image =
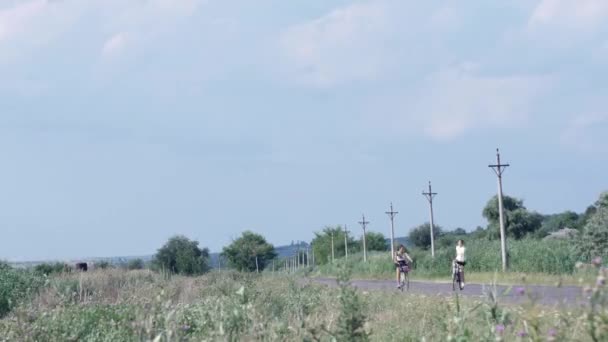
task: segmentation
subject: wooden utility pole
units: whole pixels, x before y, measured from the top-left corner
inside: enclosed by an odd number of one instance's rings
[[[424,192],[424,190],[422,194],[427,198],[430,208],[430,228],[431,246],[431,250],[432,258],[436,257],[435,256],[434,239],[434,221],[433,204],[433,200],[437,193],[433,193],[432,190],[431,183],[429,180],[428,191],[429,192]]]
[[[390,216],[391,228],[390,236],[391,252],[391,259],[392,261],[395,255],[394,249],[395,247],[394,238],[394,218],[398,212],[394,211],[392,202],[391,201],[390,207],[390,211],[386,212],[384,212]]]
[[[506,234],[504,222],[503,194],[502,191],[502,175],[506,168],[510,166],[509,164],[501,164],[500,155],[499,149],[497,147],[496,151],[497,163],[493,165],[489,165],[493,170],[496,174],[498,179],[498,198],[500,233],[501,242],[501,246],[502,268],[503,272],[506,272],[508,268],[508,258],[507,253]]]
[[[331,262],[334,263],[335,256],[334,253],[334,234],[332,229],[331,236]]]
[[[363,248],[364,258],[364,262],[367,262],[366,240],[366,228],[369,223],[369,222],[365,220],[365,216],[363,214],[362,217],[362,221],[359,222],[359,224],[361,224],[363,231]]]
[[[348,233],[347,226],[345,223],[344,227],[344,231],[345,247],[345,260],[349,259],[348,258]]]

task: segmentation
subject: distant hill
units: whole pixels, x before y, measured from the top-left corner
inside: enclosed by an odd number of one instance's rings
[[[144,255],[140,256],[125,256],[101,258],[97,257],[85,258],[66,261],[67,260],[54,260],[40,261],[20,262],[8,263],[15,267],[32,267],[42,263],[53,262],[62,262],[73,263],[83,261],[95,262],[106,261],[114,265],[118,265],[125,264],[134,259],[141,259],[146,263],[153,260],[154,255]],[[275,251],[280,259],[296,255],[298,250],[305,251],[309,246],[309,244],[305,242],[298,242],[290,245],[276,246]],[[210,266],[213,268],[218,268],[219,264],[219,253],[210,253]],[[409,239],[406,237],[396,237],[395,240],[396,245],[402,244],[409,248],[411,245]],[[390,239],[386,239],[387,249],[390,244]],[[225,260],[222,260],[222,267],[224,267]]]

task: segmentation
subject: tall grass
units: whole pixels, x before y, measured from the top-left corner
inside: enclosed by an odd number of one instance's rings
[[[573,247],[569,242],[557,240],[547,241],[530,240],[511,241],[508,245],[510,272],[515,273],[540,274],[562,276],[576,274],[575,266],[578,259]],[[414,260],[413,267],[415,277],[449,277],[451,273],[451,263],[455,255],[454,246],[437,248],[433,259],[428,250],[414,249],[409,253]],[[466,270],[467,274],[476,273],[493,273],[501,270],[500,247],[499,241],[477,240],[467,241],[467,263]],[[385,278],[394,276],[395,268],[388,252],[374,252],[369,255],[368,262],[364,263],[360,254],[349,255],[348,263],[352,266],[354,275],[358,277],[378,277]],[[312,275],[329,276],[336,276],[338,271],[336,265],[326,264],[316,268]]]
[[[148,271],[109,270],[54,276],[39,294],[19,303],[8,316],[0,320],[0,341],[292,341],[347,341],[356,340],[393,341],[604,341],[608,336],[608,292],[604,287],[607,270],[596,267],[597,282],[584,290],[589,299],[589,306],[560,309],[537,306],[533,300],[523,306],[506,306],[499,302],[496,293],[489,292],[485,298],[469,298],[417,295],[399,292],[367,291],[355,290],[348,286],[348,276],[340,279],[342,286],[329,288],[282,275],[256,275],[227,272],[216,272],[197,278],[174,276],[170,278]],[[517,291],[524,297],[526,291]]]

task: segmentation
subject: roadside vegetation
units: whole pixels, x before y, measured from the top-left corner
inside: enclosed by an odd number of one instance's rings
[[[581,307],[540,307],[531,296],[524,305],[506,305],[498,301],[499,296],[490,290],[484,298],[428,296],[397,292],[361,291],[349,286],[350,270],[346,267],[340,268],[338,286],[328,287],[304,281],[300,278],[276,273],[211,272],[205,275],[193,277],[160,273],[149,270],[108,269],[82,273],[63,273],[47,277],[30,271],[2,268],[0,276],[2,287],[8,278],[19,273],[20,281],[12,280],[11,306],[0,321],[0,341],[238,341],[242,340],[365,341],[532,341],[602,341],[608,339],[608,293],[605,287],[606,270],[596,260],[594,265],[587,265],[596,273],[596,279],[580,292],[588,298],[589,305]],[[527,290],[523,287],[514,289],[518,296],[527,297]]]

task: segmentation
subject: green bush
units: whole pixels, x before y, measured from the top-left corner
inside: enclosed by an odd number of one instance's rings
[[[4,316],[20,303],[31,295],[36,293],[45,283],[46,278],[29,271],[10,268],[5,264],[0,264],[0,318]]]
[[[157,268],[161,270],[165,270],[175,274],[192,275],[199,275],[209,270],[209,250],[206,248],[201,249],[198,245],[198,241],[191,240],[184,236],[178,235],[169,239],[165,245],[160,248],[155,256],[154,263]]]
[[[579,258],[574,244],[563,240],[542,240],[525,239],[521,240],[509,240],[507,246],[509,258],[509,268],[510,272],[557,274],[572,274],[575,270],[575,265]],[[428,250],[414,248],[410,253],[414,261],[413,266],[416,276],[445,277],[451,275],[451,263],[455,256],[455,245],[441,245],[436,248],[434,260]],[[467,272],[490,272],[500,271],[501,267],[500,244],[498,240],[478,239],[474,240],[466,240]],[[394,265],[390,258],[389,253],[376,253],[369,253],[368,263],[363,262],[361,253],[349,255],[348,261],[355,276],[388,276],[392,277],[395,271]],[[318,266],[315,271],[320,275],[338,275],[337,261],[334,265],[330,264]]]
[[[34,272],[41,275],[47,275],[58,274],[69,271],[69,267],[66,264],[57,262],[58,263],[47,263],[36,265],[34,268]]]
[[[558,240],[549,241],[529,239],[509,240],[507,246],[509,261],[509,270],[513,272],[557,274],[573,274],[575,264],[578,259],[574,245],[568,241]],[[489,241],[484,239],[478,240],[466,240],[467,272],[494,272],[501,270],[500,242],[496,240]],[[427,251],[413,250],[414,266],[418,274],[439,275],[449,275],[451,271],[451,263],[455,255],[455,246],[450,246],[437,249],[434,260]]]
[[[129,270],[139,270],[144,269],[145,265],[144,261],[141,259],[138,258],[136,259],[131,260],[127,263],[126,268]]]
[[[108,269],[112,267],[112,264],[108,261],[103,260],[95,263],[95,267],[101,269]]]

